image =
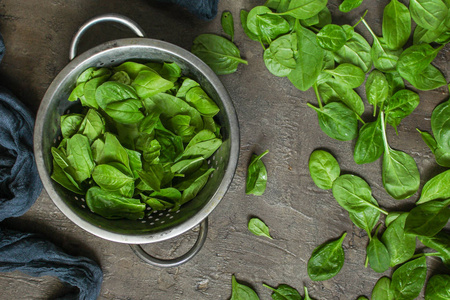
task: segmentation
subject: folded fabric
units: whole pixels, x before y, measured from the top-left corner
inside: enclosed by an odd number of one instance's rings
[[[0,222],[10,217],[16,217],[25,213],[38,198],[42,190],[42,186],[34,159],[33,148],[33,134],[34,118],[25,106],[5,88],[0,87]],[[0,223],[0,272],[7,272],[18,270],[33,276],[40,276],[47,275],[56,276],[66,283],[79,288],[79,292],[73,292],[60,299],[96,299],[99,294],[103,275],[100,267],[93,261],[84,257],[77,257],[66,254],[52,243],[34,233],[23,233],[3,228]],[[0,37],[0,62],[3,56],[5,48],[1,34]]]
[[[217,14],[218,0],[157,0],[163,2],[168,2],[173,3],[186,8],[190,12],[197,16],[198,18],[206,20],[210,20],[214,18]]]
[[[30,233],[22,233],[0,228],[0,272],[8,272],[17,270],[33,276],[42,276],[46,275],[58,277],[62,281],[79,288],[79,292],[74,292],[58,299],[96,299],[99,294],[102,281],[102,272],[95,262],[85,257],[77,257],[69,255],[58,249],[55,245],[36,234]]]

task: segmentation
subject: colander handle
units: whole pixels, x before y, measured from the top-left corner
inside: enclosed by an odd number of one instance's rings
[[[173,267],[178,266],[185,263],[195,256],[200,250],[205,242],[207,236],[208,226],[208,219],[206,218],[199,224],[199,232],[197,240],[192,248],[182,256],[172,259],[160,259],[153,256],[149,254],[143,249],[141,245],[135,244],[131,244],[129,245],[135,254],[145,262],[152,265],[159,267]]]
[[[99,23],[106,22],[114,22],[122,24],[126,26],[132,30],[137,36],[142,37],[147,37],[144,31],[136,22],[129,18],[119,14],[109,13],[111,14],[106,14],[100,15],[89,20],[81,26],[72,39],[69,55],[70,60],[74,59],[77,55],[78,45],[81,38],[88,29],[93,26]]]

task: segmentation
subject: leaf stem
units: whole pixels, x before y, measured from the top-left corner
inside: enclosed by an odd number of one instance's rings
[[[352,26],[354,28],[362,21],[368,12],[368,10],[366,10],[363,15],[356,24]]]
[[[390,149],[387,139],[386,134],[386,128],[384,120],[384,111],[380,111],[381,125],[382,129],[382,133],[383,141],[386,153],[389,155]]]
[[[359,121],[364,125],[366,124],[364,120],[357,114],[355,113],[356,116]]]
[[[321,110],[323,109],[323,105],[321,100],[320,95],[317,84],[317,82],[315,82],[314,85],[313,85],[317,100],[318,100],[319,106]]]
[[[420,258],[418,257],[427,256],[441,256],[442,254],[438,252],[435,252],[431,253],[419,253],[414,255],[411,259]]]

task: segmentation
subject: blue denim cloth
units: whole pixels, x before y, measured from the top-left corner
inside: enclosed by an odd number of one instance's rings
[[[33,137],[34,117],[20,101],[4,88],[0,86],[0,222],[9,217],[15,217],[23,215],[38,198],[42,190],[42,186],[34,159],[33,148]],[[76,257],[67,254],[50,242],[36,234],[19,232],[6,229],[0,224],[0,272],[8,272],[17,270],[33,276],[40,276],[49,275],[54,276],[71,285],[78,287],[79,291],[71,293],[60,299],[96,299],[99,294],[103,275],[100,267],[93,261],[84,257]],[[0,33],[0,62],[3,57],[5,49],[2,37]]]
[[[190,12],[197,16],[198,18],[206,20],[210,20],[214,18],[217,14],[218,0],[157,0],[163,2],[168,2],[173,3],[186,8]]]

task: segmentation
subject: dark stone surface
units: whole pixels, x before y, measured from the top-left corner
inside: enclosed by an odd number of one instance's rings
[[[47,88],[57,74],[68,62],[69,45],[73,34],[88,18],[107,12],[120,13],[132,18],[144,28],[150,38],[165,40],[189,50],[194,38],[201,33],[221,33],[220,15],[223,10],[231,11],[235,19],[235,41],[249,65],[241,65],[236,73],[220,77],[232,97],[238,115],[241,132],[240,159],[235,177],[229,190],[218,207],[209,216],[210,229],[206,243],[200,253],[191,261],[177,268],[161,269],[144,264],[135,256],[127,245],[110,242],[90,234],[79,228],[59,211],[45,192],[25,216],[5,222],[8,227],[29,231],[41,232],[72,254],[88,256],[98,261],[104,270],[104,281],[100,299],[229,299],[231,295],[231,275],[253,287],[263,299],[270,299],[270,293],[261,283],[276,286],[284,282],[302,291],[305,284],[314,299],[355,299],[360,295],[369,296],[375,283],[381,275],[364,266],[365,250],[368,239],[366,233],[353,225],[345,211],[339,207],[329,191],[320,190],[313,183],[308,172],[308,159],[311,152],[318,148],[327,149],[336,156],[343,172],[360,175],[369,183],[381,207],[391,211],[411,208],[419,195],[397,202],[384,191],[381,179],[381,161],[361,166],[354,163],[352,155],[354,142],[338,142],[327,137],[319,128],[315,112],[307,107],[306,102],[317,103],[313,91],[302,92],[293,87],[286,78],[276,78],[267,71],[263,62],[261,45],[246,38],[238,21],[240,9],[249,9],[264,1],[220,0],[219,16],[210,22],[198,20],[187,12],[173,7],[142,0],[78,1],[49,0],[0,0],[0,29],[8,49],[0,68],[0,83],[9,88],[35,112]],[[421,93],[421,102],[418,108],[400,124],[397,136],[392,128],[387,129],[391,147],[404,151],[413,156],[419,167],[422,183],[443,170],[437,166],[431,153],[414,128],[430,131],[430,116],[434,107],[448,97],[447,87]],[[61,295],[67,288],[52,277],[34,278],[18,273],[0,274],[1,299],[46,299]],[[306,265],[313,249],[320,244],[341,235],[345,230],[348,234],[344,242],[346,258],[342,271],[333,279],[322,282],[312,282],[307,275]],[[269,175],[267,190],[262,197],[245,195],[245,179],[247,166],[252,152],[260,153],[267,149],[271,151],[264,159]],[[377,34],[381,34],[381,15],[387,0],[366,0],[360,8],[348,14],[339,13],[337,7],[340,1],[330,0],[328,5],[336,22],[354,24],[368,7],[367,20]],[[132,35],[119,26],[102,25],[87,34],[80,48],[85,50],[105,41]],[[192,232],[170,241],[147,247],[157,255],[162,256],[182,254],[194,243],[196,233]],[[253,236],[247,229],[247,221],[253,216],[259,216],[270,228],[274,240]],[[450,79],[448,63],[450,47],[445,47],[434,62]],[[432,271],[438,266],[438,260],[429,257],[428,264]],[[359,24],[356,30],[372,41],[366,29]],[[366,115],[370,116],[371,108],[366,104]],[[361,86],[357,91],[364,96],[364,90]],[[390,276],[391,269],[384,274]]]

